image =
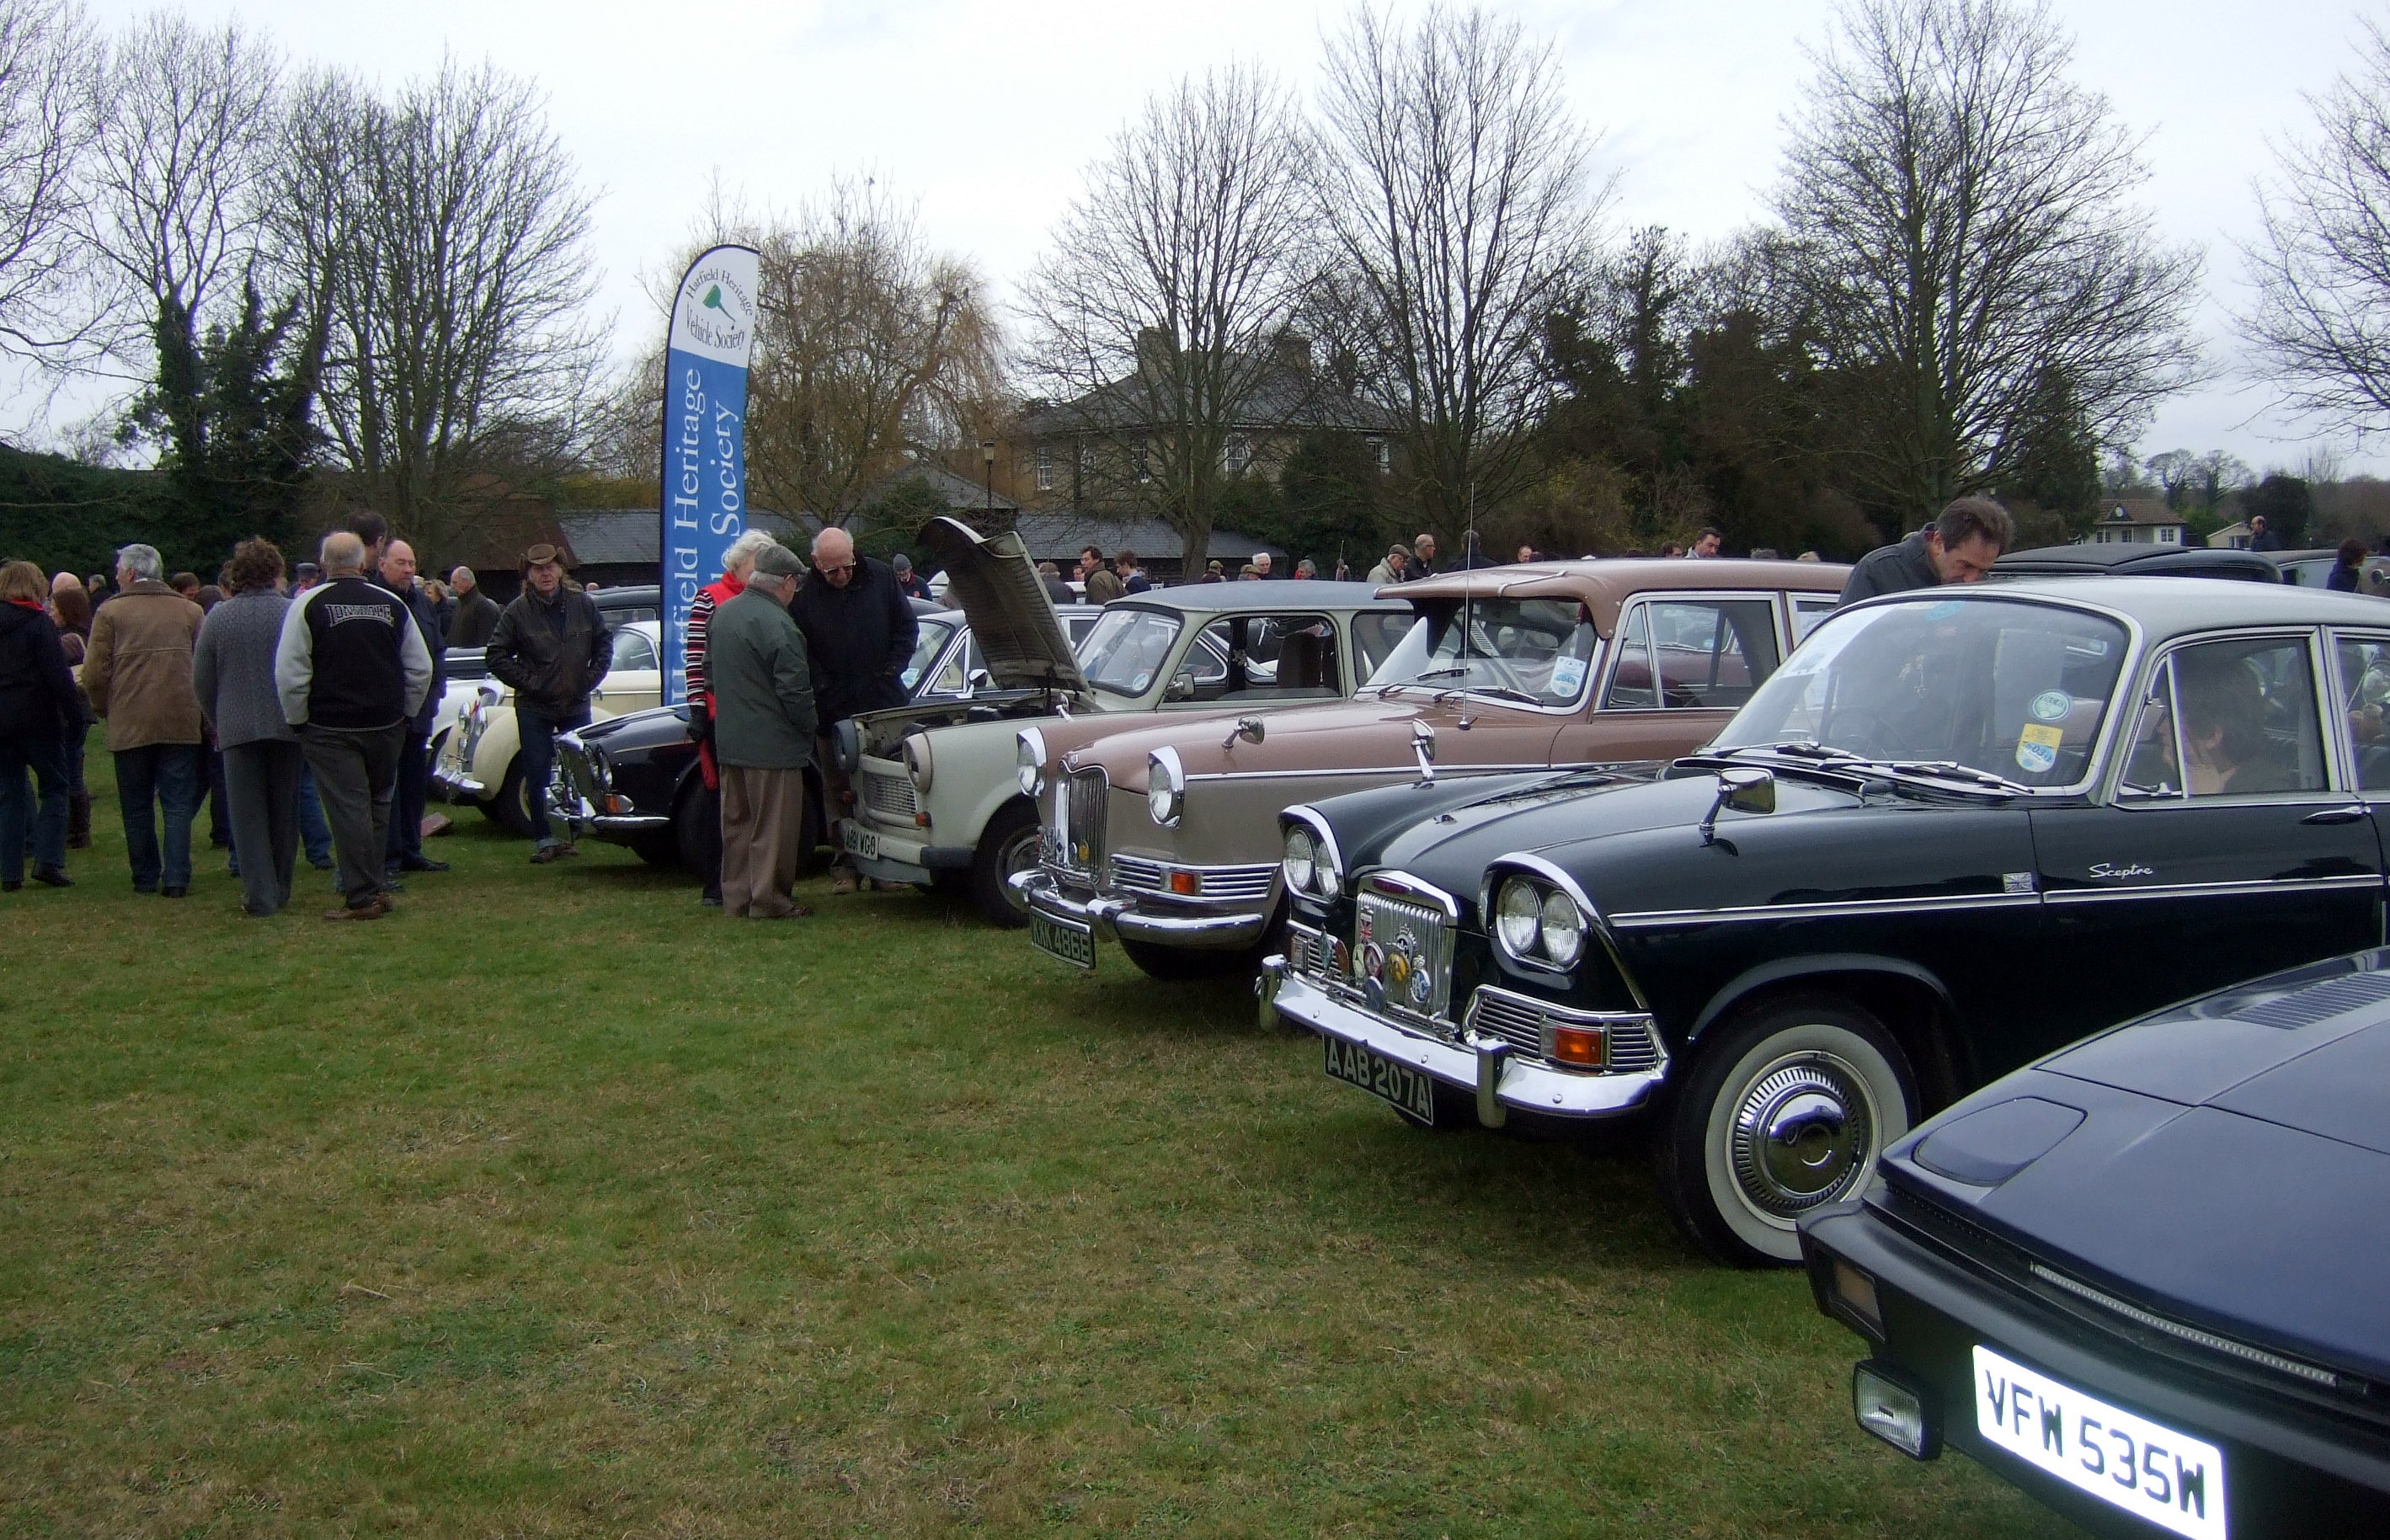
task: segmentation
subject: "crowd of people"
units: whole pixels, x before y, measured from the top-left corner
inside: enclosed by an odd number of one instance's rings
[[[482,647],[489,674],[513,690],[536,865],[574,854],[546,802],[558,735],[586,725],[611,657],[604,617],[552,545],[522,552],[520,595],[500,607],[465,567],[431,581],[379,515],[360,512],[295,567],[268,540],[242,541],[212,585],[185,571],[167,576],[154,546],[123,546],[113,576],[45,575],[30,561],[0,565],[0,891],[71,886],[69,851],[90,847],[92,802],[83,770],[90,725],[104,723],[135,892],[181,899],[192,885],[194,828],[203,805],[251,916],[274,916],[291,905],[297,859],[331,871],[342,901],[325,918],[366,921],[392,913],[408,875],[448,869],[423,853],[431,738],[448,647]],[[803,770],[817,765],[833,807],[848,793],[829,736],[844,718],[904,702],[903,672],[917,641],[911,600],[929,592],[907,560],[861,558],[844,530],[815,535],[808,562],[767,533],[751,530],[731,547],[724,574],[696,597],[684,659],[707,804],[701,825],[720,841],[699,853],[706,903],[741,918],[799,918],[811,912],[791,894],[804,828]],[[1966,497],[1918,533],[1871,553],[1854,569],[1844,599],[1979,579],[2014,536],[2009,515],[1996,502]],[[1099,604],[1153,586],[1136,554],[1086,547],[1076,568],[1087,602]],[[1439,571],[1433,534],[1389,549],[1363,580],[1381,585],[1419,580]],[[1472,529],[1446,571],[1492,567]],[[832,866],[832,892],[857,892],[864,880],[842,854]],[[1057,603],[1079,598],[1050,562],[1040,569]],[[1275,577],[1270,554],[1259,553],[1238,575],[1253,582]],[[1684,556],[1715,558],[1720,533],[1704,528]],[[1218,561],[1199,581],[1227,581]],[[1319,575],[1306,557],[1291,575]]]

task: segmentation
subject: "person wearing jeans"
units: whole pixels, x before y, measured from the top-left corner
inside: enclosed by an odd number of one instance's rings
[[[70,723],[80,729],[83,711],[58,630],[46,609],[46,584],[38,566],[22,560],[0,565],[0,892],[21,890],[30,834],[35,881],[54,888],[72,885],[65,873],[69,782],[63,745]]]
[[[429,647],[405,600],[361,576],[366,545],[355,533],[344,531],[325,536],[319,558],[328,578],[291,603],[280,626],[274,677],[284,719],[297,731],[307,764],[313,769],[338,854],[344,907],[325,914],[331,920],[377,919],[395,910],[386,886],[384,863],[391,803],[406,724],[429,692],[433,671]]]
[[[194,690],[192,659],[202,610],[162,583],[162,560],[154,547],[135,543],[118,552],[117,594],[95,613],[82,682],[94,709],[107,722],[107,741],[116,760],[120,805],[125,827],[128,858],[135,892],[178,898],[186,895],[192,876],[190,832],[203,788],[201,714]]]

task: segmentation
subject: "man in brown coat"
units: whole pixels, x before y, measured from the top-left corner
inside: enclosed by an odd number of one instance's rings
[[[117,594],[95,614],[82,681],[95,711],[107,721],[107,743],[112,753],[135,891],[182,898],[192,880],[191,827],[204,787],[201,754],[202,719],[194,687],[193,651],[203,611],[166,585],[159,551],[137,543],[118,552]],[[155,817],[162,812],[162,844]]]

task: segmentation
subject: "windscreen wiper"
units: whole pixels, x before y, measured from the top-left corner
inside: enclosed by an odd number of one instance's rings
[[[1873,762],[1890,773],[1955,781],[1998,790],[2012,795],[2029,794],[2031,789],[2002,776],[1948,761],[1933,762]]]

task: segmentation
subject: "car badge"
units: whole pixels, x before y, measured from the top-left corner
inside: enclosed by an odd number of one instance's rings
[[[1382,977],[1389,990],[1398,992],[1405,988],[1412,973],[1411,959],[1405,954],[1399,951],[1387,955]]]
[[[1377,978],[1364,978],[1362,988],[1365,1000],[1371,1009],[1383,1009],[1385,995],[1384,986]]]
[[[1081,842],[1075,848],[1075,855],[1077,860],[1083,864],[1090,860],[1091,847],[1086,842]]]
[[[1361,971],[1365,977],[1374,982],[1385,968],[1386,956],[1383,948],[1372,941],[1364,946],[1361,956]]]
[[[1408,992],[1414,1007],[1425,1008],[1433,993],[1433,979],[1426,969],[1420,968],[1413,972]]]

